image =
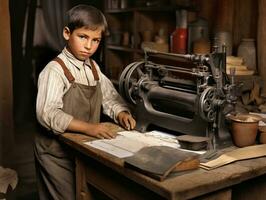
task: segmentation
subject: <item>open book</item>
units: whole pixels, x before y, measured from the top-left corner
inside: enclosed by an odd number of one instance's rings
[[[199,166],[199,160],[198,158],[199,154],[188,152],[182,151],[171,147],[165,146],[151,146],[149,147],[145,147],[140,150],[132,156],[124,158],[124,162],[125,166],[139,171],[151,177],[161,181],[165,179],[171,172],[185,171],[186,170],[197,169]]]

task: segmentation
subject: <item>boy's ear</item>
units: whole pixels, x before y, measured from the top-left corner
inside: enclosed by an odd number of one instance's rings
[[[63,32],[63,36],[65,40],[69,40],[69,38],[71,34],[71,33],[68,27],[64,27]]]

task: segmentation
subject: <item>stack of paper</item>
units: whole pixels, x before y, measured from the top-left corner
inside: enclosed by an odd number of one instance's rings
[[[235,72],[235,75],[252,75],[254,74],[254,70],[249,70],[247,66],[243,64],[245,63],[244,62],[243,58],[239,57],[231,56],[227,56],[226,59],[226,73],[230,75],[230,69],[233,68],[234,68]]]
[[[84,143],[88,145],[106,152],[120,158],[131,156],[135,153],[139,151],[141,149],[145,147],[156,146],[166,146],[174,148],[180,148],[180,146],[176,138],[176,136],[165,133],[158,131],[152,131],[144,133],[141,133],[137,131],[121,131],[123,132],[119,132],[117,137],[113,139],[105,139],[90,141],[91,142],[86,142]],[[199,151],[200,155],[206,151]]]

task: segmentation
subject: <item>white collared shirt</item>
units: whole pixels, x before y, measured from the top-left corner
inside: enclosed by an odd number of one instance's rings
[[[37,118],[40,123],[45,127],[56,132],[63,133],[67,128],[70,122],[74,117],[62,111],[63,105],[63,97],[69,89],[71,85],[68,80],[64,74],[63,70],[59,64],[55,61],[50,61],[45,67],[42,71],[39,76],[38,83],[38,92],[37,97],[36,108]],[[99,76],[99,80],[101,87],[103,98],[102,104],[104,113],[109,116],[116,121],[116,118],[119,112],[124,111],[129,111],[128,107],[116,90],[111,82],[100,70],[99,66],[94,62],[97,71]],[[90,66],[89,59],[84,62],[77,60],[65,47],[60,55],[58,55],[64,62],[66,66],[74,77],[75,78],[75,82],[86,85],[94,86],[98,83],[94,79]]]

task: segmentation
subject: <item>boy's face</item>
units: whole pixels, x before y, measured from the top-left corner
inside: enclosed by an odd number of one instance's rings
[[[63,35],[66,41],[67,41],[67,45],[72,54],[78,59],[82,61],[86,60],[88,58],[94,54],[98,47],[100,43],[102,34],[102,29],[90,30],[84,27],[76,29],[71,33],[67,27],[65,27],[63,33]]]

